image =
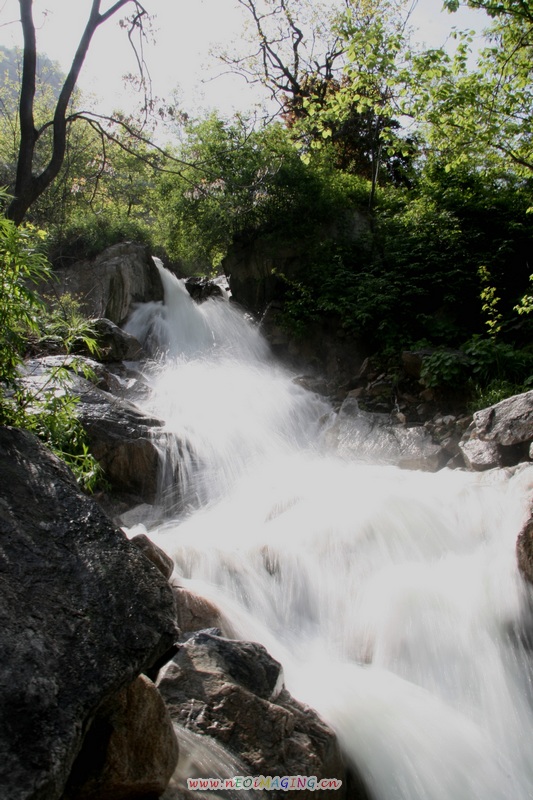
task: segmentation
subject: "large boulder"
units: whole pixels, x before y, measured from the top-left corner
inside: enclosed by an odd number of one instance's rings
[[[360,409],[356,398],[349,395],[342,405],[334,423],[327,433],[328,444],[342,456],[380,464],[389,464],[409,469],[421,469],[434,471],[442,467],[449,456],[444,452],[442,447],[434,442],[426,429],[422,426],[410,427],[394,424],[389,415],[368,412]]]
[[[304,775],[343,780],[342,786],[335,796],[345,798],[347,775],[334,733],[311,709],[296,701],[284,688],[281,667],[260,644],[226,639],[213,630],[194,633],[180,648],[173,661],[168,664],[158,685],[173,718],[190,731],[209,736],[228,749],[246,765],[249,775],[278,776]],[[303,790],[298,795],[303,798],[325,798],[330,792]],[[366,797],[361,787],[350,795],[352,800]],[[277,797],[279,793],[273,792],[269,796]]]
[[[93,321],[93,324],[99,349],[98,357],[100,362],[107,363],[111,363],[125,361],[140,361],[147,358],[147,356],[137,339],[120,328],[115,323],[108,319],[100,318]]]
[[[0,582],[3,590],[0,617],[0,796],[14,800],[59,800],[84,737],[100,707],[170,650],[177,636],[174,599],[168,583],[153,564],[124,535],[116,530],[96,503],[81,492],[69,470],[31,435],[14,429],[4,428],[0,430]]]
[[[531,449],[533,442],[533,390],[504,399],[499,403],[476,412],[473,416],[473,421],[459,444],[466,463],[469,468],[480,471],[497,467],[511,466],[531,459]]]
[[[127,242],[109,247],[93,259],[83,260],[68,266],[57,269],[54,274],[55,280],[49,290],[59,294],[68,292],[79,298],[83,309],[88,317],[97,318],[104,317],[119,325],[125,321],[134,303],[163,300],[163,288],[158,270],[147,248],[143,245]]]

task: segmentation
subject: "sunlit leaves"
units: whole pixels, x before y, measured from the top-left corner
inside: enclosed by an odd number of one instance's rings
[[[413,105],[413,114],[425,124],[425,130],[430,146],[441,154],[451,167],[468,161],[477,168],[510,168],[519,174],[528,175],[533,169],[533,19],[525,25],[523,15],[513,13],[518,7],[511,4],[467,3],[471,6],[489,11],[495,20],[486,33],[486,43],[474,58],[472,34],[457,34],[457,47],[452,57],[441,51],[421,55],[413,59],[413,78],[422,89]]]

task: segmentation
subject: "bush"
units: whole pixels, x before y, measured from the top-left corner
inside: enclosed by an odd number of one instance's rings
[[[458,350],[440,348],[424,359],[421,377],[426,386],[447,391],[452,390],[464,391],[473,398],[477,398],[475,402],[490,405],[508,396],[530,389],[533,382],[533,352],[525,348],[518,348],[508,343],[485,337],[475,335]]]
[[[0,424],[20,427],[33,432],[70,466],[82,486],[93,491],[101,477],[99,466],[89,452],[85,434],[76,415],[76,398],[69,393],[68,373],[64,365],[53,369],[45,383],[38,391],[31,391],[24,383],[22,372],[23,360],[28,347],[50,335],[57,335],[57,313],[47,311],[42,300],[30,286],[51,277],[51,268],[40,249],[42,242],[35,246],[35,235],[27,229],[17,228],[10,220],[0,219]],[[65,351],[83,335],[87,346],[94,349],[95,345],[89,329],[82,335],[82,326],[78,323],[75,334],[71,335],[65,328],[66,319],[62,319],[63,347]]]
[[[47,255],[54,264],[61,265],[78,260],[95,256],[110,246],[125,241],[133,241],[148,245],[152,244],[151,234],[147,226],[136,220],[123,216],[115,216],[107,212],[105,215],[98,215],[75,217],[64,226],[53,228],[48,241]]]

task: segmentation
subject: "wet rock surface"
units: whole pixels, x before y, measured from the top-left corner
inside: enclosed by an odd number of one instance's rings
[[[215,630],[196,632],[184,643],[166,669],[158,684],[173,719],[191,731],[211,737],[235,754],[247,767],[249,775],[305,775],[320,778],[337,778],[343,781],[342,788],[334,793],[336,797],[346,798],[347,772],[334,733],[313,710],[295,700],[284,687],[281,667],[261,645],[251,642],[225,639]],[[366,796],[361,783],[353,776],[351,800],[363,800]],[[302,790],[298,797],[327,797],[331,792]],[[273,797],[284,796],[283,792],[270,792]]]
[[[115,528],[94,501],[82,494],[68,469],[31,435],[7,427],[0,430],[0,581],[2,588],[0,620],[0,796],[14,800],[56,800],[60,797],[85,733],[99,707],[163,655],[176,640],[174,597],[166,581],[150,561]]]

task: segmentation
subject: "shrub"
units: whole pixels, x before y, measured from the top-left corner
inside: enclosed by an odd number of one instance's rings
[[[82,486],[93,491],[101,476],[98,465],[89,452],[85,434],[76,414],[76,398],[69,393],[68,373],[64,365],[54,368],[42,387],[34,391],[25,384],[22,373],[23,359],[30,342],[40,341],[52,332],[57,332],[57,312],[47,311],[42,300],[30,286],[50,277],[51,269],[46,259],[35,242],[35,234],[30,230],[16,227],[10,220],[0,219],[0,424],[21,427],[34,433],[70,466]],[[65,335],[63,345],[65,351],[82,336],[82,327],[78,324],[73,337],[63,328]],[[87,346],[94,349],[94,341],[88,328],[84,335]]]
[[[67,225],[53,229],[48,242],[48,257],[56,264],[63,264],[84,258],[89,258],[97,255],[111,245],[126,241],[133,241],[151,245],[151,236],[148,227],[137,220],[123,216],[107,213],[103,215],[98,215],[75,217],[69,221]]]

